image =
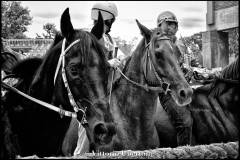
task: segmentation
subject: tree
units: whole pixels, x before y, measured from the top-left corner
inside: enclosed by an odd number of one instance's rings
[[[234,28],[234,29],[229,30],[229,52],[230,56],[237,57],[239,54],[239,30],[238,28]]]
[[[125,55],[130,55],[132,50],[132,49],[136,43],[137,39],[137,37],[134,37],[131,41],[127,42],[127,41],[120,38],[121,37],[116,37],[114,38],[113,36],[113,38],[115,41],[117,45]]]
[[[43,34],[44,37],[46,38],[53,39],[57,31],[56,29],[56,25],[52,23],[45,23],[47,24],[43,25],[43,29],[47,32],[47,35]]]
[[[30,15],[30,11],[27,7],[25,8],[22,6],[20,1],[2,1],[1,9],[2,11],[2,18],[1,23],[2,21],[2,37],[5,38],[26,38],[25,34],[23,33],[27,31],[27,26],[31,24],[32,22],[32,18]]]

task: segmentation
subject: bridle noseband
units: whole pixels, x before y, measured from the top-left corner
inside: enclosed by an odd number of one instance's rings
[[[167,93],[171,91],[170,86],[170,84],[166,82],[161,78],[157,72],[154,63],[153,65],[153,60],[151,59],[150,52],[151,52],[149,48],[151,45],[150,46],[151,40],[145,47],[145,49],[147,53],[147,59],[149,63],[150,72],[151,70],[154,74],[154,75],[158,81],[159,83],[160,81],[160,87],[162,88],[162,92],[166,95]],[[169,40],[171,39],[165,36],[163,37],[158,37],[157,40]],[[145,78],[148,82],[148,78],[145,72],[144,73]],[[145,65],[147,69],[148,66],[146,66],[147,64],[146,62],[143,66],[144,67]]]

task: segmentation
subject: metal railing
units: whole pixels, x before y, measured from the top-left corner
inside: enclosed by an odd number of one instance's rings
[[[43,46],[47,45],[46,46],[50,45],[53,41],[53,39],[5,39],[4,42],[5,40],[5,45],[9,46],[11,48],[32,48],[34,46],[42,46],[45,45]]]

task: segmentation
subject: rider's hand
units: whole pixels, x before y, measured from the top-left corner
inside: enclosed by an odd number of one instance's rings
[[[108,60],[108,61],[111,67],[115,68],[118,67],[121,63],[119,59],[115,58],[112,58],[114,59]]]

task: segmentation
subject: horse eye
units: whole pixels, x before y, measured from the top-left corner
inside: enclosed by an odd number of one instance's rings
[[[74,76],[78,75],[78,71],[77,67],[73,66],[69,66],[69,70],[72,75]]]

